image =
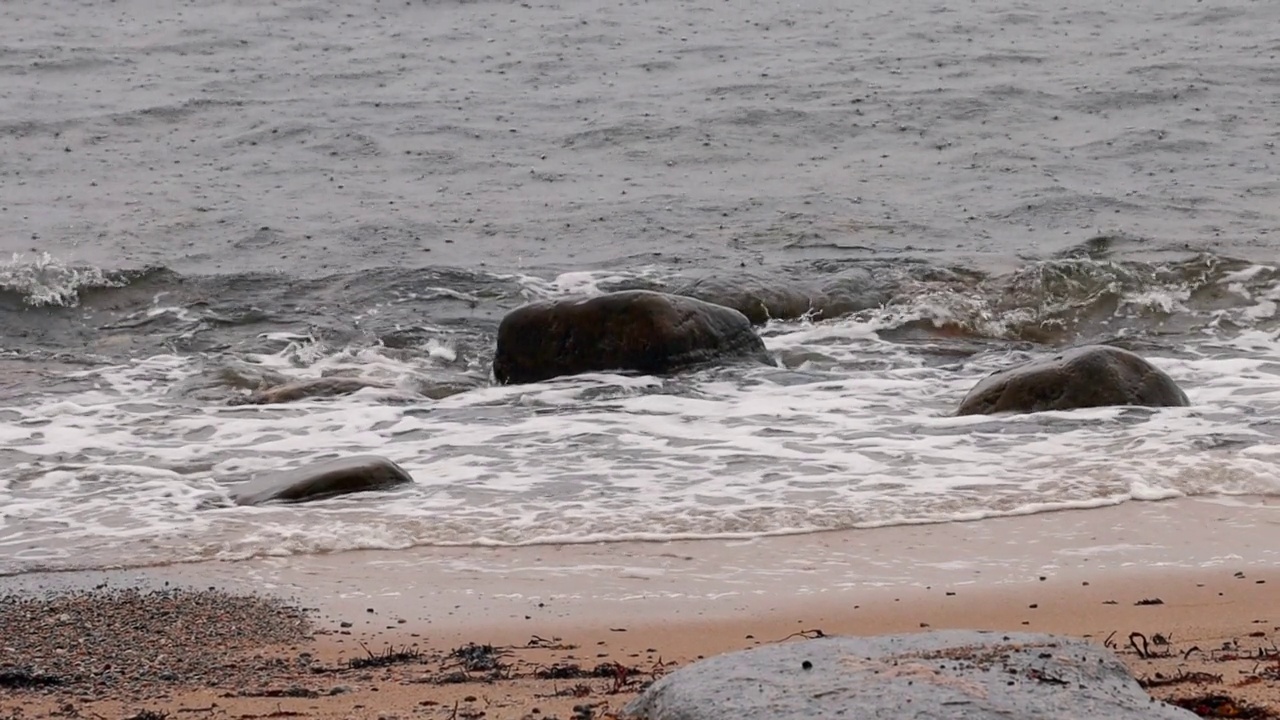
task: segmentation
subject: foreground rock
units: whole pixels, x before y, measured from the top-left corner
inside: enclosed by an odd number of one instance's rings
[[[388,459],[374,455],[357,455],[273,474],[247,482],[231,491],[232,500],[239,505],[257,505],[269,502],[303,502],[357,492],[386,489],[413,482],[412,477],[400,466]]]
[[[861,718],[998,720],[1044,718],[1107,718],[1111,720],[1190,720],[1195,714],[1153,700],[1109,651],[1081,640],[1038,634],[943,631],[908,635],[861,638],[831,638],[777,645],[714,657],[693,664],[661,679],[623,710],[623,717],[649,720],[811,720],[815,718]]]
[[[538,302],[520,307],[508,314],[500,324],[493,370],[499,383],[525,383],[587,372],[634,371],[649,374],[663,374],[718,360],[750,358],[768,362],[765,346],[745,316],[735,310],[687,297],[637,290],[583,298],[571,298]]]
[[[1189,402],[1185,394],[1169,376],[1133,352],[1109,346],[1082,346],[992,374],[977,384],[962,401],[957,415],[988,414],[1007,412],[1035,412],[1105,406],[1187,406]]]

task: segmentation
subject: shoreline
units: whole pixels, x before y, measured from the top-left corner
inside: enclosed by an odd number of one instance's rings
[[[659,619],[690,610],[704,616],[727,602],[736,603],[732,612],[767,610],[762,597],[808,601],[912,587],[969,586],[1004,587],[1046,578],[1087,580],[1096,572],[1124,571],[1129,577],[1154,572],[1229,567],[1233,570],[1280,567],[1280,498],[1247,496],[1186,498],[959,522],[895,526],[736,540],[672,540],[502,547],[424,547],[172,564],[125,569],[36,572],[0,577],[0,592],[92,587],[100,584],[154,586],[170,583],[282,595],[329,613],[363,612],[368,603],[378,603],[414,622],[465,626],[468,617],[451,612],[465,600],[487,627],[510,620],[518,626],[525,610],[541,601],[554,600],[579,617],[625,607],[625,612]]]
[[[149,688],[147,698],[110,690],[92,698],[42,691],[0,689],[0,718],[17,702],[49,715],[70,703],[82,713],[124,718],[140,709],[171,712],[212,707],[230,717],[264,716],[277,711],[308,717],[476,717],[495,718],[580,717],[592,702],[591,717],[608,717],[650,679],[705,655],[822,635],[876,635],[955,628],[1043,632],[1075,636],[1111,646],[1139,679],[1220,678],[1216,683],[1175,682],[1151,689],[1161,699],[1216,688],[1242,700],[1280,708],[1280,657],[1271,660],[1280,623],[1275,594],[1280,585],[1280,504],[1268,499],[1207,498],[1157,502],[940,525],[910,526],[753,540],[373,551],[118,571],[0,577],[0,592],[30,595],[98,587],[163,586],[273,595],[313,609],[311,638],[292,647],[264,644],[250,652],[263,665],[262,686],[202,687],[181,683]],[[490,646],[507,677],[468,672],[459,681],[454,650]],[[410,654],[383,668],[347,670],[351,659],[403,651]],[[590,675],[613,662],[628,668],[627,681]],[[565,676],[537,679],[548,667]]]

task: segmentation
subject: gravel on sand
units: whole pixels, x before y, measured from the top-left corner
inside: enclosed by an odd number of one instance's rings
[[[0,595],[0,689],[92,695],[108,692],[147,696],[177,686],[231,687],[256,684],[259,677],[286,662],[279,653],[254,655],[254,651],[300,643],[311,639],[312,625],[308,611],[282,600],[263,596],[234,594],[219,590],[114,588],[100,587],[89,590],[62,590],[53,592]]]

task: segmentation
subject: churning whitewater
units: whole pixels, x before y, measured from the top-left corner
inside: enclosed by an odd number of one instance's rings
[[[735,537],[967,519],[1206,494],[1279,495],[1280,269],[1275,263],[1280,181],[1275,161],[1280,5],[1246,0],[1041,3],[915,0],[814,4],[680,0],[563,3],[198,0],[160,7],[142,0],[99,5],[50,0],[0,5],[0,574],[374,548]],[[771,320],[760,329],[774,364],[731,365],[661,378],[603,373],[501,387],[490,375],[498,321],[527,301],[636,288],[673,291],[708,277],[733,286],[808,289],[841,282],[848,313]],[[1108,408],[1002,417],[955,417],[960,399],[985,374],[1066,346],[1101,341],[1134,350],[1172,376],[1191,400],[1184,408]],[[384,454],[414,475],[414,485],[293,506],[229,507],[231,488],[252,477],[342,454]],[[350,378],[342,395],[246,405],[257,390],[316,377]]]

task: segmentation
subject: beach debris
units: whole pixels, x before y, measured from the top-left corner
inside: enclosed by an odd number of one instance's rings
[[[610,679],[614,681],[610,694],[616,694],[633,684],[638,677],[642,677],[646,674],[637,667],[629,667],[617,662],[603,662],[588,670],[576,664],[556,664],[535,669],[534,677],[540,679],[580,679],[589,678]]]
[[[458,660],[465,672],[482,672],[491,671],[508,667],[499,660],[508,654],[506,650],[501,650],[492,645],[484,644],[469,643],[454,649],[447,657]]]
[[[0,669],[0,688],[9,689],[24,689],[56,686],[64,684],[62,678],[38,673],[26,667],[6,667]]]
[[[382,651],[375,654],[361,641],[360,645],[365,651],[367,656],[347,659],[347,668],[352,669],[363,669],[377,667],[385,667],[390,665],[419,662],[424,658],[420,650],[404,646],[397,651],[394,646],[389,645]]]
[[[577,649],[579,646],[575,644],[565,643],[560,637],[555,637],[549,640],[536,635],[532,635],[530,640],[526,644],[525,648],[532,648],[552,650],[570,650]]]
[[[166,720],[170,716],[167,712],[148,709],[143,709],[123,720]]]
[[[1203,718],[1230,718],[1247,720],[1276,718],[1268,709],[1258,706],[1250,705],[1222,694],[1210,694],[1185,698],[1175,698],[1168,701],[1169,703],[1193,712],[1196,716]]]
[[[511,655],[512,647],[497,647],[486,644],[469,643],[452,650],[440,659],[440,666],[436,674],[429,682],[441,684],[452,684],[474,682],[490,682],[513,678],[513,664],[502,661]]]
[[[276,698],[302,698],[313,699],[321,696],[321,692],[305,687],[295,685],[283,688],[261,688],[254,690],[243,690],[237,693],[227,693],[223,697],[253,697]]]
[[[808,640],[829,637],[822,629],[816,629],[798,631],[790,634],[780,639],[772,642],[779,643],[798,637]]]
[[[1133,603],[1137,606],[1142,606],[1163,605],[1164,601],[1159,598],[1145,598]]]
[[[1153,635],[1153,639],[1149,641],[1145,634],[1139,632],[1131,632],[1128,638],[1130,645],[1139,656],[1140,658],[1147,659],[1155,657],[1168,657],[1171,653],[1170,644],[1166,637],[1158,633]],[[1166,648],[1163,653],[1156,653],[1151,650],[1152,644]],[[1138,644],[1138,640],[1142,643],[1140,647]]]
[[[595,676],[589,671],[585,670],[576,664],[562,664],[558,663],[550,666],[540,667],[534,671],[534,677],[545,680],[560,679],[577,679]]]
[[[956,714],[972,720],[1018,717],[1059,717],[1063,707],[1075,707],[1081,717],[1104,717],[1114,720],[1178,720],[1195,718],[1189,711],[1154,701],[1114,654],[1086,640],[1042,634],[965,631],[936,631],[880,637],[825,637],[802,643],[782,643],[721,655],[685,667],[658,680],[622,711],[621,716],[638,720],[706,720],[729,717],[739,720],[796,720],[837,716],[842,709],[857,708],[859,717],[924,717],[920,709],[964,706]]]
[[[1147,689],[1190,683],[1198,684],[1219,683],[1223,681],[1223,675],[1197,671],[1187,672],[1179,668],[1178,673],[1170,677],[1158,672],[1149,678],[1139,678],[1138,682],[1143,687]]]

